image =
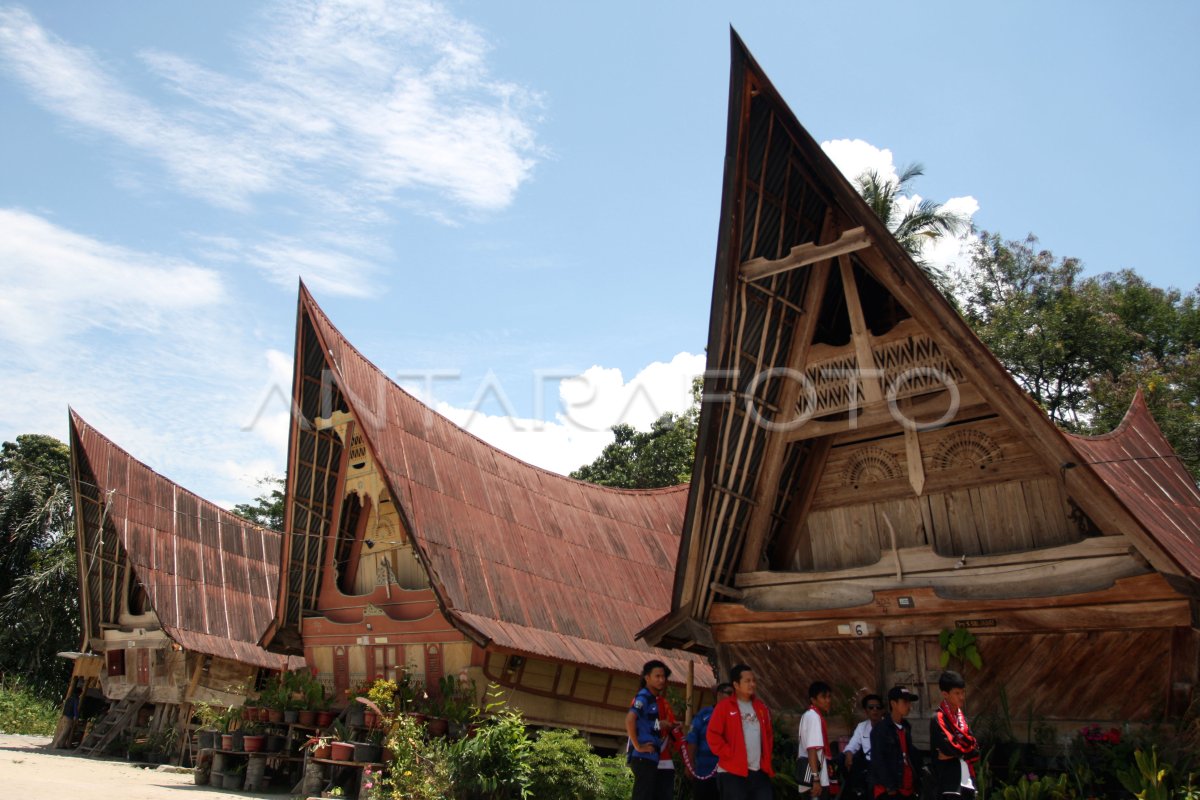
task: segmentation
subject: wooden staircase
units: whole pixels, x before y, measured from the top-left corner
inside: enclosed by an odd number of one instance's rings
[[[113,704],[102,718],[94,723],[79,747],[77,752],[90,756],[101,755],[113,740],[128,728],[135,719],[138,712],[146,702],[149,692],[149,686],[135,686],[125,697]]]

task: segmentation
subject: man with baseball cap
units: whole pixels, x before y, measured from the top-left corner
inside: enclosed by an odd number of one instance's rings
[[[920,773],[920,755],[913,742],[910,723],[905,719],[911,710],[912,702],[919,698],[905,686],[895,686],[887,692],[889,715],[873,726],[871,734],[871,779],[874,797],[907,798],[917,795],[917,779]]]

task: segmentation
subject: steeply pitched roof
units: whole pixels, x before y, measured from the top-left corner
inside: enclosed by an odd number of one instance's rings
[[[1088,515],[1129,536],[1154,567],[1165,574],[1197,577],[1193,563],[1130,512],[1120,495],[1121,487],[1105,480],[1088,462],[1067,470],[1063,465],[1080,461],[1074,446],[1022,389],[904,250],[798,120],[739,38],[733,32],[725,170],[707,352],[706,397],[738,398],[738,403],[706,403],[700,421],[696,459],[670,613],[644,632],[652,641],[695,642],[720,585],[733,586],[736,574],[753,569],[771,532],[799,525],[788,517],[789,493],[778,490],[793,485],[816,450],[817,434],[808,440],[813,448],[786,447],[787,437],[741,410],[742,399],[760,408],[781,409],[779,420],[790,424],[785,380],[758,380],[798,368],[791,361],[814,341],[805,321],[817,325],[826,315],[821,302],[840,273],[874,282],[908,313],[939,362],[952,366],[956,382],[968,386],[1027,444],[1049,473],[1061,474],[1064,489]],[[856,351],[846,361],[852,367],[877,353]],[[804,248],[825,254],[805,260]],[[823,261],[830,277],[827,284],[818,263]]]
[[[101,607],[119,607],[119,586],[112,585],[112,573],[104,570],[104,562],[117,563],[122,552],[127,556],[166,635],[186,649],[272,669],[288,668],[289,658],[263,650],[257,643],[274,615],[279,573],[281,533],[255,525],[189,492],[134,458],[70,411],[72,482],[79,514],[79,552],[87,635],[97,635]],[[303,658],[290,666],[303,666]]]
[[[477,642],[558,660],[636,674],[649,658],[660,658],[678,671],[690,660],[695,660],[698,684],[713,685],[711,668],[693,656],[653,648],[635,639],[637,630],[667,610],[688,486],[646,491],[612,489],[584,483],[532,466],[476,438],[409,395],[350,345],[301,286],[301,311],[313,324],[338,385],[387,481],[445,614]]]
[[[1173,451],[1153,417],[1140,389],[1120,425],[1108,434],[1094,437],[1068,436],[1083,461],[1089,464],[1135,518],[1193,577],[1200,577],[1200,490],[1181,460]]]

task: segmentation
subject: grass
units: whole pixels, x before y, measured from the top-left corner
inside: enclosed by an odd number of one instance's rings
[[[0,684],[0,733],[15,734],[42,735],[48,736],[53,734],[60,713],[59,704],[40,698],[17,681],[5,681]]]

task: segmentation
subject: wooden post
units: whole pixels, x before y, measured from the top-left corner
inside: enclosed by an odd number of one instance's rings
[[[694,682],[695,662],[689,659],[685,697],[686,701],[685,710],[685,718],[684,722],[685,726],[690,726],[693,712],[693,700]]]

